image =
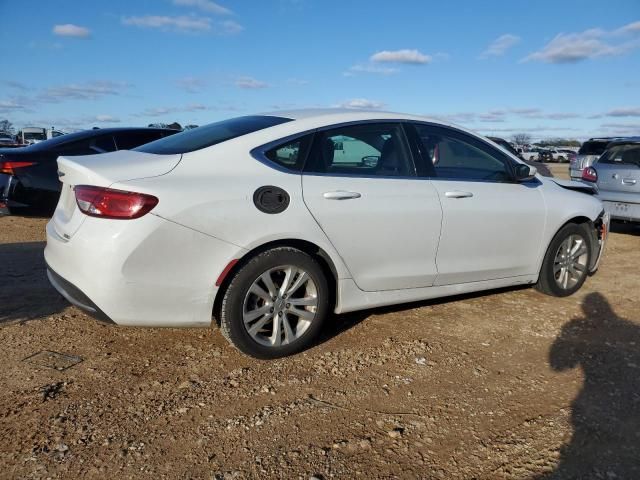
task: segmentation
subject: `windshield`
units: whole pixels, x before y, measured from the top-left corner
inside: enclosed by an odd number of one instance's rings
[[[606,152],[597,163],[635,165],[640,167],[640,144],[629,144],[627,145],[621,145],[615,146],[606,151]]]
[[[25,132],[24,134],[23,132],[24,139],[29,140],[46,140],[46,134],[41,132]]]
[[[218,122],[189,130],[155,141],[134,149],[141,152],[157,154],[180,154],[202,149],[216,144],[270,127],[291,121],[291,119],[271,116],[244,116]]]
[[[608,141],[585,141],[582,145],[578,153],[580,155],[595,155],[600,156],[605,151]]]

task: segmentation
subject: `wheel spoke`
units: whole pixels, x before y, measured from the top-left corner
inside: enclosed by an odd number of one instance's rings
[[[273,298],[277,295],[277,289],[272,280],[270,271],[266,271],[268,272],[263,273],[260,278],[261,278],[268,291],[269,296]]]
[[[291,305],[296,306],[316,306],[318,301],[316,297],[306,297],[302,298],[289,298],[288,301]]]
[[[586,266],[577,262],[573,264],[573,268],[578,271],[578,272],[583,273],[586,271]]]
[[[569,277],[568,267],[564,267],[563,269],[562,280],[563,289],[564,287],[566,290],[567,286]]]
[[[278,315],[274,315],[273,318],[272,328],[272,332],[271,336],[269,340],[272,346],[281,346],[281,317]]]
[[[287,309],[287,312],[297,316],[299,318],[305,320],[312,320],[316,314],[307,310],[291,307],[291,308]]]
[[[254,282],[249,291],[259,297],[266,301],[271,301],[271,296],[261,287]]]
[[[293,266],[288,266],[285,271],[285,277],[280,287],[279,291],[280,295],[285,295],[289,289],[294,278],[299,269]]]
[[[284,313],[282,317],[282,325],[284,333],[284,344],[287,344],[291,342],[295,339],[295,335],[291,327],[288,317],[286,313]]]
[[[296,279],[291,286],[287,289],[286,293],[289,297],[290,296],[296,292],[303,285],[308,281],[309,277],[307,273],[305,272],[300,272],[300,273]]]
[[[256,322],[249,328],[248,333],[253,337],[255,337],[268,321],[271,320],[272,316],[271,314],[268,314],[261,319]]]
[[[587,253],[587,249],[586,246],[582,245],[580,245],[580,246],[575,252],[571,254],[571,258],[574,259],[576,259]]]
[[[253,321],[266,314],[269,314],[271,308],[268,304],[261,307],[244,313],[243,317],[245,324],[249,323]]]

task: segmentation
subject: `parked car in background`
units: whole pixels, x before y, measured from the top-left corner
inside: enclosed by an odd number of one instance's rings
[[[39,127],[25,127],[17,132],[17,138],[20,143],[24,145],[31,145],[42,141],[47,140],[47,129]]]
[[[584,169],[592,165],[604,152],[610,142],[618,138],[613,137],[602,137],[598,138],[592,138],[584,142],[580,148],[574,160],[570,163],[569,170],[570,178],[573,180],[580,180]]]
[[[500,146],[513,155],[524,161],[526,163],[530,165],[535,167],[540,174],[546,177],[551,177],[553,176],[551,172],[547,166],[540,162],[536,160],[531,160],[525,159],[522,153],[517,151],[509,142],[504,139],[497,137],[489,136],[487,138]]]
[[[606,211],[610,213],[611,218],[625,221],[640,222],[640,137],[610,142],[606,150],[598,160],[591,166],[584,169],[582,175],[583,181],[597,184],[598,196],[603,202]]]
[[[61,185],[58,176],[56,159],[61,155],[70,156],[96,154],[121,150],[128,150],[157,139],[178,133],[174,130],[141,128],[108,128],[83,131],[56,137],[27,147],[10,149],[0,147],[0,201],[11,214],[40,214],[47,215],[52,213],[59,198]]]
[[[4,132],[0,132],[0,148],[2,147],[9,146],[13,146],[16,144],[16,140],[14,136],[8,133]]]
[[[48,227],[45,255],[50,283],[70,301],[106,322],[134,326],[210,326],[214,314],[223,335],[242,352],[261,358],[274,358],[299,352],[313,343],[330,312],[345,312],[514,285],[534,285],[548,295],[571,296],[597,268],[606,237],[608,215],[586,185],[563,185],[561,181],[536,176],[536,170],[485,138],[458,127],[418,116],[391,113],[335,110],[304,110],[240,117],[211,124],[144,145],[133,151],[57,160],[64,184],[62,195]]]

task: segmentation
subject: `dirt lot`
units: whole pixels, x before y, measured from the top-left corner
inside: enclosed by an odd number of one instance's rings
[[[217,330],[132,329],[102,326],[61,300],[45,280],[43,258],[45,219],[0,218],[0,423],[0,478],[311,478],[587,478],[620,479],[640,476],[640,228],[616,226],[600,270],[575,296],[562,299],[546,297],[531,289],[507,290],[335,317],[319,345],[296,357],[268,362],[253,361],[230,348]],[[83,360],[64,370],[43,366],[49,360],[64,368],[63,359],[30,357],[41,351],[60,352]]]

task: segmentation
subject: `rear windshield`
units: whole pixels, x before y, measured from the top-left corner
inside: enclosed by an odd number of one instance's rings
[[[133,150],[156,154],[180,154],[202,149],[216,144],[270,127],[291,121],[291,119],[271,116],[243,116],[210,124],[182,132],[178,134],[154,141]]]
[[[640,167],[640,145],[636,144],[632,144],[630,145],[621,145],[615,146],[607,150],[605,154],[599,159],[598,163],[635,165]]]
[[[578,153],[580,155],[595,155],[600,156],[606,149],[608,141],[585,141],[582,145]]]

